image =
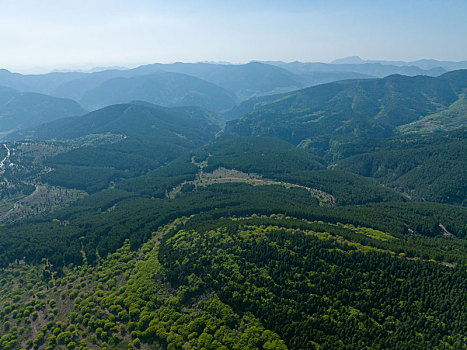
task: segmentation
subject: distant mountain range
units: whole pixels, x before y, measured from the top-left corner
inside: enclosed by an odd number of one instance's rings
[[[159,72],[146,75],[138,76],[127,78],[120,77],[111,79],[104,82],[95,88],[87,91],[79,101],[88,109],[93,110],[117,103],[126,103],[135,100],[140,100],[164,106],[199,106],[217,112],[231,109],[236,103],[236,99],[235,95],[217,85],[208,82],[189,75],[169,72]]]
[[[283,62],[251,62],[247,64],[192,63],[154,64],[143,65],[132,69],[119,68],[115,69],[108,69],[85,72],[55,72],[47,74],[25,75],[10,72],[6,70],[0,70],[0,85],[24,91],[41,93],[59,97],[70,98],[80,102],[85,96],[105,82],[115,78],[130,78],[139,77],[156,73],[167,72],[186,74],[216,85],[228,91],[235,96],[237,101],[241,102],[255,96],[285,92],[324,83],[347,79],[359,79],[379,77],[383,77],[393,74],[438,76],[448,71],[467,67],[467,61],[461,62],[453,62],[429,60],[422,60],[413,62],[391,61],[365,61],[357,57],[352,57],[338,60],[330,64],[325,63]],[[132,99],[129,97],[120,102],[127,102]],[[153,102],[157,100],[154,96],[150,96]]]
[[[394,74],[399,74],[411,76],[419,75],[438,76],[446,72],[447,70],[441,67],[435,67],[428,69],[423,69],[415,65],[407,66],[400,66],[375,62],[370,63],[366,62],[356,64],[354,63],[335,63],[331,64],[323,63],[311,63],[293,62],[289,63],[279,62],[268,62],[270,63],[299,75],[319,72],[336,73],[347,73],[351,72],[355,74],[363,74],[372,77],[383,77]]]
[[[225,89],[235,94],[240,101],[254,96],[294,90],[301,88],[303,85],[300,77],[284,69],[263,63],[255,62],[239,65],[214,64],[206,63],[185,63],[163,64],[156,64],[140,67],[139,70],[145,70],[158,69],[162,71],[181,73],[191,75],[220,86]]]
[[[345,58],[337,59],[330,63],[335,64],[356,64],[377,63],[385,65],[402,66],[416,66],[422,69],[427,70],[440,67],[448,71],[462,69],[467,69],[467,61],[441,61],[433,59],[424,59],[413,61],[401,61],[379,60],[364,60],[357,56],[350,56]]]
[[[95,110],[114,104],[127,103],[138,100],[168,107],[185,106],[194,106],[203,108],[222,115],[226,120],[235,119],[261,105],[277,99],[278,94],[286,94],[308,87],[345,80],[368,80],[387,77],[396,74],[411,76],[421,75],[434,77],[439,76],[454,67],[464,66],[466,62],[450,62],[427,60],[413,62],[385,61],[365,61],[357,57],[350,57],[330,63],[274,62],[252,62],[240,65],[212,63],[197,63],[149,64],[130,69],[109,69],[92,72],[59,72],[35,75],[26,75],[0,70],[1,101],[5,103],[1,108],[0,132],[25,129],[63,117],[82,115],[86,110]],[[452,128],[461,121],[467,102],[458,96],[460,101],[443,112],[445,108],[437,108],[424,115],[427,119],[406,117],[408,126],[396,125],[405,131],[438,129],[441,123],[449,118]],[[335,86],[350,86],[347,82]]]
[[[19,92],[11,88],[0,87],[0,132],[7,132],[24,128],[36,126],[45,123],[61,118],[81,115],[87,112],[78,104],[74,100],[58,98],[36,93],[26,92]]]
[[[71,98],[79,102],[86,93],[98,87],[103,83],[113,78],[132,78],[156,73],[169,72],[189,75],[217,85],[235,95],[237,99],[242,100],[258,95],[295,90],[304,86],[301,78],[288,71],[272,65],[263,64],[258,62],[253,62],[248,64],[238,65],[213,64],[209,63],[192,63],[156,64],[145,65],[132,69],[117,69],[101,71],[92,73],[72,72],[59,72],[40,75],[23,75],[9,72],[5,70],[0,71],[0,84],[24,91],[31,91],[50,94],[55,96]]]

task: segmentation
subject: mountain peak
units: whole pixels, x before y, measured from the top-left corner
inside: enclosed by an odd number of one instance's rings
[[[358,56],[349,56],[343,58],[337,59],[331,62],[331,64],[361,64],[365,63],[365,60],[362,59]]]

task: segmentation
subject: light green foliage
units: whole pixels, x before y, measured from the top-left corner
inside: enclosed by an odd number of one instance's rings
[[[404,133],[423,132],[444,131],[462,127],[467,127],[467,120],[465,117],[467,113],[467,98],[465,94],[460,94],[459,99],[454,102],[446,109],[422,118],[417,121],[398,127],[398,131]]]
[[[220,301],[216,295],[209,293],[197,300],[189,300],[186,295],[200,290],[203,281],[196,275],[191,276],[192,285],[189,289],[183,286],[173,288],[166,280],[164,270],[158,260],[159,240],[163,234],[168,234],[175,227],[184,223],[187,219],[177,219],[170,225],[154,234],[153,238],[143,245],[138,253],[131,251],[128,240],[118,251],[104,259],[96,267],[84,266],[66,270],[64,276],[56,280],[52,293],[44,294],[46,302],[31,300],[24,304],[29,317],[28,322],[38,313],[33,309],[44,307],[50,311],[58,307],[58,320],[45,322],[43,329],[31,342],[35,346],[42,344],[51,349],[73,349],[84,348],[94,343],[90,348],[125,348],[144,349],[148,343],[173,349],[185,348],[200,349],[245,349],[260,348],[286,348],[283,342],[274,332],[269,331],[252,315],[239,316],[228,306]],[[5,335],[0,339],[2,348],[14,348],[18,341],[22,341],[27,334],[20,336],[17,331],[10,328],[9,323],[5,323]],[[19,303],[27,293],[24,289],[18,296]],[[3,310],[12,313],[14,308],[8,305]],[[39,293],[45,290],[46,286],[43,282],[39,287]],[[87,284],[85,288],[75,289],[83,283]],[[32,268],[24,266],[24,270]]]
[[[0,332],[0,348],[15,349],[26,343],[35,348],[60,349],[143,349],[154,348],[181,349],[298,349],[325,346],[329,348],[343,348],[342,338],[345,331],[359,334],[360,342],[352,342],[356,347],[377,344],[366,335],[378,333],[383,344],[389,344],[390,334],[385,332],[404,324],[397,311],[409,312],[410,317],[428,322],[430,328],[411,327],[426,338],[422,345],[437,343],[430,336],[449,324],[443,313],[415,311],[413,302],[403,296],[386,292],[387,283],[397,283],[393,288],[406,285],[418,294],[417,274],[463,274],[458,268],[442,268],[436,259],[428,262],[422,257],[415,261],[407,260],[410,245],[398,236],[369,228],[296,219],[283,215],[253,215],[247,218],[203,220],[196,216],[181,218],[160,229],[137,251],[132,251],[128,241],[119,249],[94,265],[70,266],[50,284],[49,277],[42,274],[43,266],[13,265],[1,272],[0,280],[8,288],[0,290],[1,316],[4,322]],[[441,338],[451,347],[462,340],[457,334]],[[447,288],[434,279],[428,279],[434,289]],[[331,330],[342,329],[343,334],[330,336]],[[412,277],[403,269],[414,269],[418,272]],[[449,327],[458,330],[459,324],[454,322]],[[398,333],[395,339],[405,345]],[[389,301],[377,299],[385,294]],[[367,304],[377,300],[378,306]],[[305,338],[301,332],[313,334]],[[413,333],[403,333],[410,338]]]
[[[343,227],[350,229],[355,232],[368,236],[368,237],[380,240],[385,241],[396,239],[395,237],[387,233],[377,230],[371,228],[361,227],[355,227],[354,225],[350,224],[345,224],[347,225],[343,225]]]
[[[245,219],[223,219],[188,224],[172,236],[166,236],[160,248],[160,261],[167,271],[169,282],[186,289],[184,300],[198,299],[208,292],[217,294],[221,302],[230,306],[233,312],[249,312],[272,331],[278,334],[290,349],[313,349],[319,347],[333,349],[356,348],[388,348],[394,346],[417,349],[435,348],[441,344],[451,346],[463,340],[463,310],[459,309],[465,294],[462,287],[465,277],[465,268],[447,268],[435,261],[409,260],[403,256],[396,256],[392,249],[400,249],[400,239],[379,231],[354,226],[332,225],[289,218],[253,216]],[[244,347],[257,348],[263,332],[251,327]],[[427,302],[426,287],[435,292],[429,295],[432,309],[419,306]],[[203,333],[199,338],[207,342],[211,339]],[[270,342],[262,344],[263,348],[269,346]]]

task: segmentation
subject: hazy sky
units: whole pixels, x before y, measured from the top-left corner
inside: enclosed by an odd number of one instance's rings
[[[44,69],[118,65],[129,66],[146,63],[184,61],[227,61],[238,63],[254,60],[313,61],[328,61],[345,56],[358,55],[366,59],[413,60],[423,58],[432,58],[446,60],[467,60],[467,0],[403,0],[344,0],[340,1],[264,0],[198,0],[194,1],[170,0],[0,0],[0,67],[16,71],[29,71],[38,67]]]

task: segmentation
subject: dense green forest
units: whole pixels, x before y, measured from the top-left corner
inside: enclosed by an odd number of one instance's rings
[[[30,262],[38,262],[47,257],[56,266],[82,262],[82,251],[86,252],[88,261],[93,262],[97,257],[96,251],[103,256],[114,251],[128,238],[133,248],[138,248],[157,227],[181,216],[202,213],[214,213],[221,216],[284,213],[299,217],[367,226],[393,233],[434,237],[448,233],[463,239],[467,234],[465,223],[466,208],[430,202],[425,203],[415,202],[395,191],[380,185],[375,181],[364,177],[336,170],[326,170],[320,159],[283,141],[267,138],[249,138],[225,135],[208,145],[181,157],[165,166],[144,173],[150,165],[150,157],[164,155],[160,152],[137,152],[141,144],[126,148],[130,144],[130,137],[120,142],[95,146],[92,153],[88,146],[49,157],[46,163],[56,167],[55,171],[47,173],[41,179],[55,185],[88,190],[95,193],[74,203],[69,207],[31,221],[17,222],[0,228],[0,258],[3,265],[24,257]],[[257,177],[254,183],[239,179],[237,183],[211,183],[207,185],[187,185],[219,167],[239,170]],[[323,207],[319,197],[311,195],[307,188],[332,199]],[[170,192],[182,183],[188,183],[174,199],[167,196]],[[124,153],[125,148],[134,153]],[[126,156],[132,161],[125,163]],[[132,158],[135,152],[140,156]],[[145,174],[134,177],[139,172]]]
[[[191,140],[204,143],[211,137],[213,132],[219,131],[219,126],[215,116],[210,112],[197,107],[189,107],[167,108],[144,102],[136,101],[131,103],[113,105],[92,112],[77,118],[64,118],[13,134],[7,136],[8,140],[28,139],[33,140],[68,140],[95,134],[121,134],[140,137],[149,136],[156,137],[161,140],[173,142],[177,140],[177,133],[179,139],[188,138],[187,143]]]
[[[31,222],[19,222],[0,229],[3,264],[25,256],[27,261],[36,262],[46,257],[56,265],[82,262],[82,249],[90,262],[96,259],[96,250],[104,256],[118,248],[127,237],[135,249],[146,240],[151,231],[173,219],[184,215],[213,212],[217,215],[243,215],[257,212],[266,214],[287,213],[299,217],[314,218],[332,222],[343,222],[377,228],[385,231],[406,234],[412,233],[427,236],[436,236],[445,233],[439,225],[443,225],[451,234],[461,238],[467,236],[467,228],[465,224],[466,208],[432,203],[421,203],[411,202],[395,192],[357,176],[351,182],[352,177],[339,172],[323,170],[306,172],[298,171],[284,174],[283,169],[276,173],[267,168],[267,161],[265,174],[271,177],[310,186],[314,186],[335,196],[337,206],[319,206],[319,201],[303,188],[276,185],[270,186],[256,186],[246,183],[214,183],[206,187],[196,187],[184,190],[173,199],[167,197],[167,192],[180,183],[194,179],[209,166],[209,158],[205,166],[193,162],[197,156],[187,155],[165,166],[138,177],[119,182],[114,187],[87,197],[66,208]],[[292,156],[289,171],[295,161]],[[234,153],[230,159],[238,159]],[[62,238],[56,241],[53,237]],[[246,157],[246,165],[250,164]]]
[[[314,142],[315,138],[330,137],[388,137],[398,133],[397,128],[446,109],[463,97],[462,93],[466,86],[467,69],[447,73],[437,78],[425,76],[410,77],[399,75],[392,75],[382,79],[349,80],[320,85],[278,96],[274,99],[268,98],[264,103],[251,105],[254,109],[227,124],[227,130],[243,135],[260,136],[274,136],[296,144],[306,141]]]
[[[348,348],[384,348],[393,347],[425,349],[445,344],[461,346],[466,329],[465,310],[462,294],[465,271],[456,271],[434,264],[422,264],[392,257],[388,254],[364,245],[354,245],[341,238],[339,230],[329,229],[323,224],[292,223],[292,230],[286,223],[253,219],[228,222],[218,221],[206,231],[198,231],[190,227],[163,241],[159,253],[161,262],[167,269],[169,282],[187,290],[185,298],[194,299],[213,289],[221,300],[239,313],[252,313],[268,328],[277,333],[291,349],[315,348],[318,343],[323,349]],[[443,336],[445,327],[449,328],[449,336]],[[391,241],[392,237],[379,237],[375,238]],[[430,282],[426,284],[425,276],[430,276]]]
[[[359,204],[357,197],[364,198],[364,192],[368,195],[367,201],[374,197],[373,202],[387,199],[394,200],[403,200],[401,193],[413,200],[466,205],[467,191],[465,179],[467,175],[464,161],[467,160],[467,130],[462,128],[452,131],[433,134],[419,134],[380,139],[357,138],[350,141],[335,142],[326,152],[315,152],[308,148],[306,152],[287,143],[273,138],[243,137],[226,134],[197,154],[199,159],[208,159],[208,169],[219,167],[235,168],[247,172],[259,172],[270,177],[319,188],[324,191],[335,192],[340,204]],[[389,189],[375,184],[382,184],[397,191],[398,195]]]
[[[363,348],[394,348],[421,349],[439,347],[462,348],[465,343],[465,265],[456,259],[444,267],[430,249],[425,250],[426,258],[411,258],[400,248],[405,246],[398,236],[362,227],[295,219],[283,215],[253,216],[233,219],[215,219],[199,216],[178,219],[151,234],[139,250],[133,251],[128,240],[115,252],[91,265],[86,259],[78,266],[70,266],[58,274],[49,261],[44,260],[38,265],[13,264],[2,271],[0,298],[2,323],[0,343],[3,349],[29,348],[68,349],[80,348],[247,349]],[[460,258],[465,257],[465,246],[461,250]],[[17,287],[10,288],[16,279]]]
[[[398,188],[401,192],[405,192],[418,199],[439,202],[467,205],[467,185],[465,181],[467,177],[467,167],[463,160],[467,160],[467,132],[464,128],[464,139],[439,145],[428,145],[420,147],[407,146],[402,149],[391,149],[362,154],[347,158],[337,163],[336,169],[346,170],[363,176],[375,178],[381,182],[392,187]]]

